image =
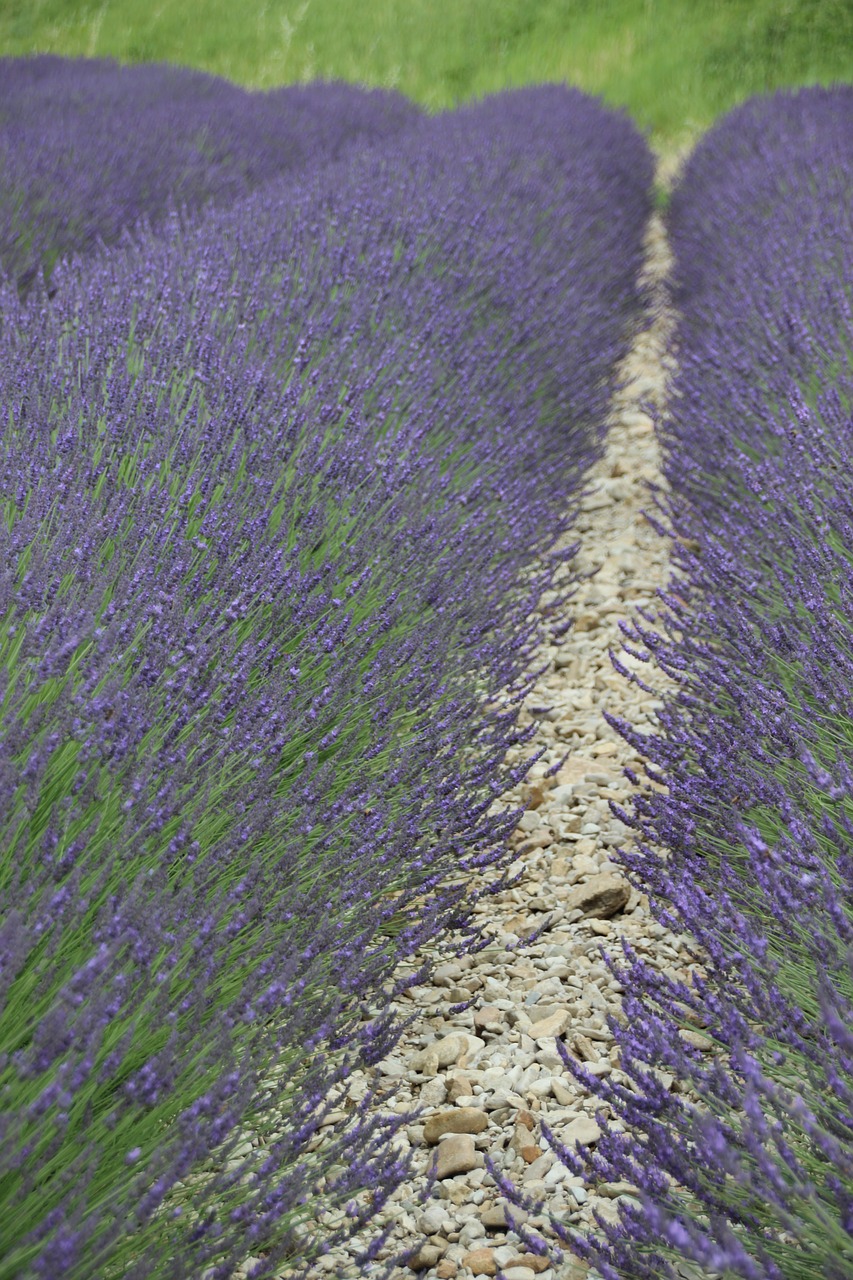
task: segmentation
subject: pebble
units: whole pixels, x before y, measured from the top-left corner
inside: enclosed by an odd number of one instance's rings
[[[426,1270],[436,1265],[441,1260],[441,1251],[439,1247],[431,1244],[426,1244],[421,1246],[419,1250],[409,1262],[410,1269],[416,1272]]]
[[[578,909],[586,916],[593,916],[599,918],[609,918],[626,907],[630,897],[631,885],[622,877],[614,873],[595,876],[574,888],[567,900],[569,907]]]
[[[551,1085],[552,1092],[557,1102],[563,1106],[568,1106],[575,1102],[577,1095],[571,1088],[561,1080],[553,1077]]]
[[[506,1212],[502,1202],[483,1212],[481,1220],[484,1226],[491,1230],[504,1230],[507,1226]],[[513,1207],[511,1210],[514,1220],[522,1224],[528,1220],[529,1215],[525,1210]]]
[[[422,1213],[416,1222],[419,1230],[428,1236],[437,1234],[443,1231],[449,1219],[443,1208],[437,1204],[433,1204]]]
[[[408,1065],[411,1070],[429,1076],[434,1076],[440,1068],[456,1063],[465,1051],[467,1047],[466,1037],[454,1034],[444,1037],[427,1046],[422,1050],[414,1054],[409,1060]]]
[[[436,1176],[441,1180],[472,1171],[482,1164],[482,1157],[475,1149],[474,1138],[467,1134],[455,1134],[442,1140],[437,1147]]]
[[[543,1179],[545,1175],[550,1169],[553,1163],[555,1157],[550,1151],[542,1153],[534,1159],[525,1172],[523,1180],[525,1184]]]
[[[561,1010],[531,1024],[527,1033],[535,1040],[552,1039],[562,1034],[570,1023],[570,1016],[567,1010]]]
[[[485,1112],[472,1107],[459,1106],[451,1110],[438,1112],[429,1117],[424,1127],[424,1140],[429,1144],[436,1144],[442,1135],[447,1133],[472,1135],[482,1133],[488,1126],[488,1118]]]
[[[493,1005],[484,1005],[477,1009],[474,1014],[473,1021],[475,1029],[483,1031],[488,1029],[497,1031],[503,1027],[504,1023],[503,1011]]]
[[[481,1248],[470,1251],[463,1255],[462,1264],[470,1269],[474,1276],[495,1276],[497,1272],[497,1263],[495,1257],[494,1250],[490,1248]]]
[[[601,1131],[596,1120],[588,1116],[582,1116],[570,1122],[568,1126],[562,1130],[562,1142],[571,1149],[575,1144],[592,1145],[601,1138]]]
[[[609,1198],[617,1198],[623,1195],[627,1195],[636,1197],[637,1193],[637,1189],[634,1185],[624,1181],[599,1184],[598,1193]]]

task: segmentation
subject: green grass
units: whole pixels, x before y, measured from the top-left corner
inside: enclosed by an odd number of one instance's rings
[[[162,60],[199,67],[244,84],[262,88],[323,77],[397,88],[432,111],[509,86],[548,81],[569,82],[627,109],[660,147],[685,146],[723,111],[749,95],[785,86],[853,80],[853,7],[848,0],[360,0],[244,0],[10,0],[0,0],[0,52],[6,56],[48,51],[65,55],[112,56],[128,62]]]

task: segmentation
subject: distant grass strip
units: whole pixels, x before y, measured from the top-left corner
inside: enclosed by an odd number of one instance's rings
[[[432,111],[504,88],[546,81],[569,82],[628,110],[659,146],[682,142],[707,128],[719,114],[750,95],[792,85],[853,80],[853,9],[846,0],[367,0],[355,6],[336,0],[274,0],[237,7],[228,0],[166,0],[156,5],[139,0],[5,0],[0,9],[0,50],[13,56],[37,51],[94,57],[113,56],[129,62],[165,60],[197,67],[260,88],[316,79],[338,79],[396,89]]]

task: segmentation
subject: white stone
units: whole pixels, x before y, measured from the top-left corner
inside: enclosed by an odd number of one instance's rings
[[[424,1234],[429,1236],[440,1233],[449,1219],[444,1209],[439,1204],[432,1204],[420,1216],[417,1221],[417,1227]]]
[[[588,1145],[597,1142],[601,1135],[601,1131],[596,1120],[588,1116],[580,1116],[569,1124],[563,1131],[561,1139],[565,1146],[571,1149],[577,1144]]]

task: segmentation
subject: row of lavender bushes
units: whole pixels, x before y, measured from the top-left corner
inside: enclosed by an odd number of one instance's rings
[[[122,229],[145,215],[154,223],[163,220],[171,203],[196,208],[212,202],[220,206],[232,203],[267,181],[342,155],[355,144],[387,141],[422,117],[420,110],[400,94],[339,83],[288,86],[262,93],[249,91],[203,72],[165,64],[121,65],[111,60],[64,59],[50,54],[26,58],[0,58],[0,265],[25,294],[38,274],[49,281],[54,262],[70,254],[88,252],[99,242],[114,244]]]
[[[608,1277],[672,1277],[672,1260],[690,1258],[708,1274],[759,1280],[848,1280],[853,1273],[853,726],[850,711],[853,665],[853,88],[778,93],[737,108],[704,138],[687,164],[667,215],[675,258],[671,301],[680,310],[675,344],[679,365],[668,416],[660,425],[670,495],[658,494],[659,529],[677,535],[675,572],[659,613],[623,626],[627,651],[657,663],[679,688],[665,698],[660,733],[646,738],[618,720],[612,723],[643,751],[663,788],[637,791],[629,819],[642,843],[623,861],[635,883],[649,893],[657,919],[698,941],[691,987],[676,983],[625,945],[627,968],[612,962],[625,987],[624,1024],[613,1023],[630,1087],[597,1079],[564,1055],[568,1069],[624,1121],[628,1134],[604,1133],[595,1153],[560,1151],[565,1163],[591,1181],[628,1179],[642,1196],[593,1239],[554,1223],[563,1240]],[[683,1038],[699,1027],[714,1046],[709,1054]],[[676,1079],[671,1091],[654,1072],[661,1068]]]
[[[575,91],[547,88],[506,94],[407,130],[381,147],[265,185],[236,205],[125,232],[116,247],[54,266],[50,292],[37,276],[26,300],[8,276],[0,297],[2,724],[0,743],[0,1278],[227,1276],[248,1253],[260,1259],[259,1277],[290,1258],[309,1268],[316,1251],[365,1227],[407,1173],[390,1140],[407,1117],[370,1121],[360,1105],[317,1154],[309,1151],[335,1085],[388,1052],[400,1029],[386,1013],[394,967],[424,940],[458,928],[465,946],[480,945],[466,882],[474,868],[493,868],[492,889],[507,878],[511,818],[489,815],[492,800],[522,775],[502,764],[508,747],[527,738],[515,719],[540,633],[531,606],[548,584],[564,584],[554,626],[565,626],[573,552],[554,552],[600,442],[615,368],[642,310],[636,281],[650,199],[652,157],[632,124]],[[308,1223],[333,1205],[350,1215],[335,1236],[315,1241]],[[246,1130],[268,1138],[249,1157],[235,1154]]]

